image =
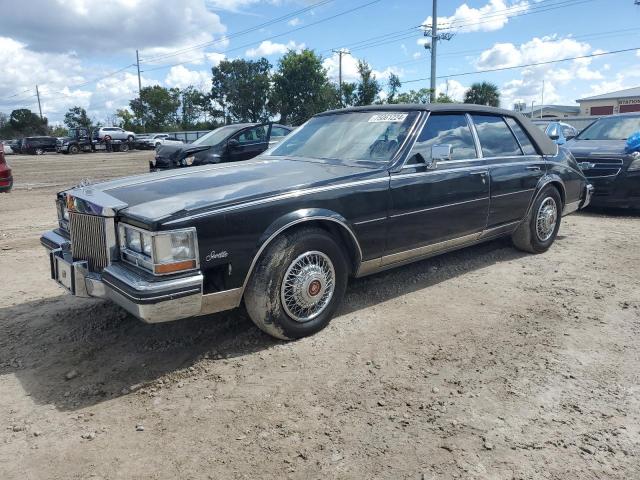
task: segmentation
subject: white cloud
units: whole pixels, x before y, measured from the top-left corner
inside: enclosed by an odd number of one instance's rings
[[[302,22],[300,18],[296,17],[294,17],[294,18],[288,21],[287,24],[294,27],[300,25]]]
[[[250,49],[245,52],[247,57],[270,56],[276,54],[285,54],[287,51],[292,50],[299,51],[305,48],[305,43],[297,44],[292,40],[285,44],[272,42],[268,40],[263,42],[256,48]]]
[[[239,13],[252,13],[248,10],[246,8],[258,3],[262,0],[205,0],[205,3],[208,8],[215,10],[221,10]],[[265,3],[276,5],[281,4],[283,0],[267,0]]]
[[[342,74],[343,82],[355,82],[359,80],[358,67],[358,58],[350,54],[342,55]],[[328,76],[331,81],[338,82],[339,76],[339,57],[336,52],[330,57],[325,58],[323,62],[323,67],[327,70]],[[376,70],[371,65],[373,77],[382,82],[386,81],[392,72],[400,77],[404,76],[404,70],[400,68],[393,66],[388,67],[383,70]]]
[[[202,0],[182,0],[178,2],[168,2],[164,0],[112,0],[108,2],[101,0],[30,0],[26,2],[5,2],[0,21],[0,30],[4,36],[8,36],[28,45],[30,50],[46,52],[87,52],[111,55],[117,52],[128,52],[132,54],[135,48],[173,47],[183,45],[185,39],[204,38],[210,39],[225,32],[226,28],[221,22],[219,16],[207,8]]]
[[[212,65],[213,66],[217,66],[221,61],[225,59],[225,54],[221,53],[211,52],[205,54],[206,57]]]
[[[171,67],[171,68],[165,79],[165,84],[169,87],[176,87],[182,89],[193,85],[196,89],[203,90],[207,90],[211,83],[211,73],[208,69],[207,71],[190,70],[181,65]]]
[[[415,59],[419,59],[422,55],[422,53],[420,52],[414,52],[412,56],[414,60]]]
[[[507,82],[501,88],[503,106],[510,107],[514,101],[524,101],[528,104],[533,100],[539,103],[542,101],[542,85],[544,80],[544,104],[561,103],[573,104],[573,98],[565,96],[569,86],[577,80],[589,81],[600,80],[603,76],[599,69],[591,68],[594,58],[582,58],[567,62],[526,67],[520,70],[520,77]],[[509,43],[498,43],[481,53],[475,65],[480,71],[508,67],[545,62],[586,55],[595,52],[589,44],[570,38],[559,38],[555,36],[535,38],[520,45]]]
[[[504,0],[490,0],[487,4],[479,8],[470,7],[465,3],[460,6],[455,10],[454,14],[448,17],[438,17],[438,27],[444,29],[450,29],[456,32],[493,31],[503,28],[508,22],[510,17],[520,14],[528,10],[530,6],[530,2],[525,0],[516,2],[509,3]],[[431,25],[433,17],[429,16],[423,23],[423,25]]]
[[[468,88],[459,82],[455,80],[448,80],[437,85],[436,90],[437,94],[443,93],[448,95],[452,99],[457,102],[462,102],[464,98],[465,93]]]

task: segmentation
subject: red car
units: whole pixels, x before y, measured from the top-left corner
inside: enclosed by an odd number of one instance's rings
[[[0,192],[8,192],[11,190],[13,183],[12,171],[5,159],[3,145],[0,141]]]

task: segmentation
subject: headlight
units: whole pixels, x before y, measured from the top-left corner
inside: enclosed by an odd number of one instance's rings
[[[628,171],[635,171],[640,170],[640,152],[635,152],[632,154],[633,160],[628,169]]]
[[[196,269],[198,264],[196,232],[193,228],[162,232],[149,232],[120,222],[119,227],[119,240],[121,257],[124,261],[136,265],[157,275],[161,275]]]
[[[190,166],[194,164],[195,158],[193,155],[191,155],[182,160],[182,164],[186,166]]]

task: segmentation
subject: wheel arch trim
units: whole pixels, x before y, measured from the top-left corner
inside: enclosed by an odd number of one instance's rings
[[[548,185],[552,184],[560,186],[559,191],[563,205],[566,203],[566,191],[564,183],[560,176],[553,174],[546,174],[539,180],[535,190],[535,193],[532,197],[531,201],[524,219],[526,219],[531,211],[532,208],[541,191]]]
[[[260,257],[273,240],[286,231],[298,225],[310,222],[329,222],[338,226],[342,232],[344,232],[351,241],[355,251],[354,268],[356,272],[363,258],[362,249],[355,233],[345,218],[341,215],[333,211],[324,209],[300,209],[280,217],[271,224],[260,237],[259,242],[260,246],[253,258],[245,277],[242,287],[242,295],[246,287]]]

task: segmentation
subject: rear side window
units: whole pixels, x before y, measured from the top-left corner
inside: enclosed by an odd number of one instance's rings
[[[525,155],[536,155],[537,152],[529,137],[516,120],[510,117],[505,117],[506,121],[510,126],[512,131],[515,135]]]
[[[522,152],[514,136],[502,117],[491,115],[471,115],[476,128],[484,157],[521,156]]]
[[[451,145],[452,160],[475,159],[477,155],[471,131],[466,118],[465,114],[432,114],[429,117],[414,146],[412,153],[421,153],[427,162],[431,157],[431,147],[435,145],[447,144]]]

